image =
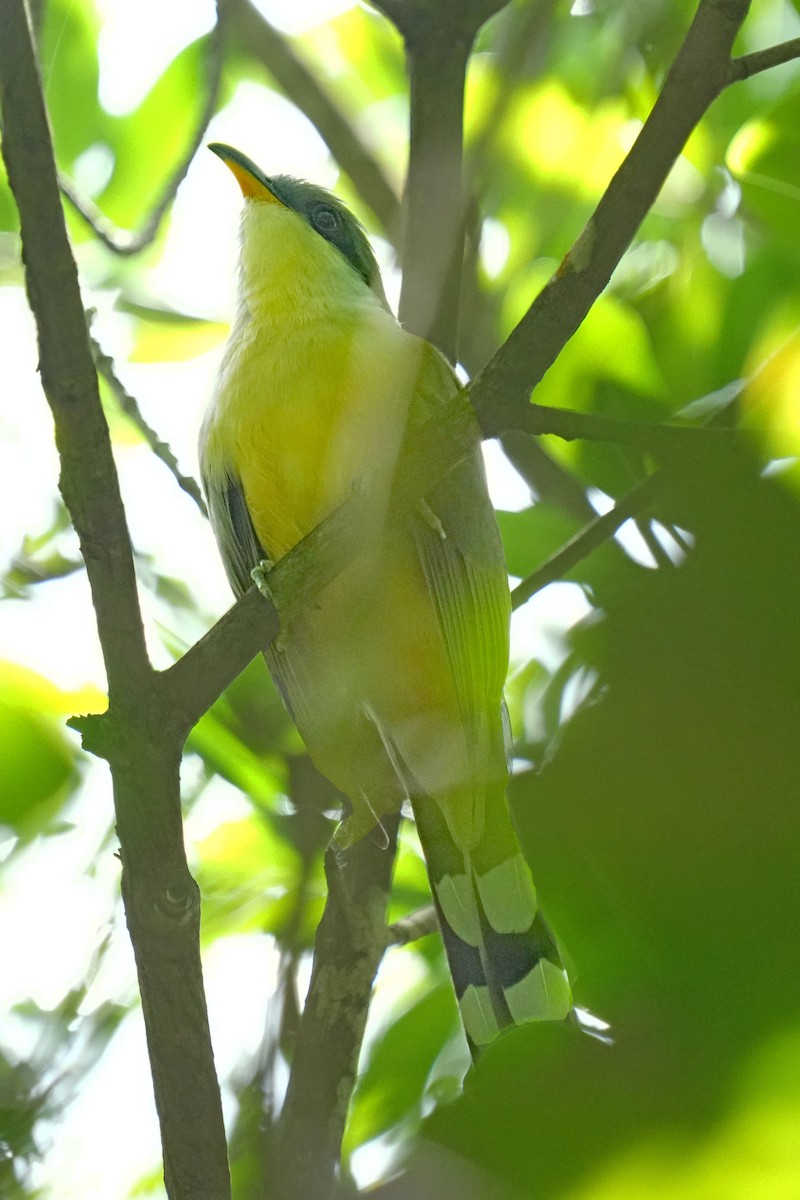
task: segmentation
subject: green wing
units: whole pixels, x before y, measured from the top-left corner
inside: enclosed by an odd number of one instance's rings
[[[489,500],[477,427],[475,449],[442,476],[426,495],[427,510],[415,516],[414,531],[417,550],[446,650],[470,753],[468,795],[461,789],[448,796],[415,796],[413,803],[462,1018],[472,1044],[480,1045],[492,1040],[503,1026],[528,1020],[563,1019],[572,1007],[571,991],[553,937],[539,912],[533,881],[510,819],[506,796],[508,731],[502,693],[508,665],[510,600],[504,556],[494,513]],[[458,386],[446,361],[431,348],[411,415],[412,426],[435,417],[436,408],[453,396]]]
[[[412,431],[441,414],[442,404],[463,404],[465,420],[474,422],[474,446],[468,454],[440,474],[425,496],[425,505],[414,515],[413,530],[416,550],[444,644],[470,758],[469,777],[474,795],[472,805],[453,797],[461,811],[444,813],[456,841],[468,848],[480,838],[485,817],[483,799],[487,790],[505,789],[507,766],[502,694],[508,666],[510,602],[506,567],[498,529],[488,493],[477,424],[465,401],[453,400],[459,386],[449,365],[433,347],[427,346],[408,422]]]

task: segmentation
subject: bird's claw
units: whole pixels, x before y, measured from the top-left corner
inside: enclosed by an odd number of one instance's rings
[[[416,509],[426,523],[442,541],[447,540],[447,534],[439,518],[433,511],[424,499],[419,499],[416,504]]]
[[[250,574],[251,578],[262,595],[271,602],[274,602],[274,596],[269,584],[268,577],[275,565],[273,561],[269,559],[263,559],[251,570]]]

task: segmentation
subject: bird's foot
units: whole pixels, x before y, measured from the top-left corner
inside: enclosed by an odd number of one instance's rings
[[[268,577],[275,565],[273,561],[269,559],[263,559],[251,570],[250,575],[253,581],[261,594],[272,603],[274,603],[274,598],[272,590],[269,584]]]
[[[251,577],[262,596],[278,611],[277,599],[270,585],[269,577],[275,566],[274,562],[269,559],[263,559],[250,572]],[[272,642],[272,647],[275,652],[282,653],[285,649],[285,630],[283,626],[283,620],[281,617],[281,627],[279,632]]]

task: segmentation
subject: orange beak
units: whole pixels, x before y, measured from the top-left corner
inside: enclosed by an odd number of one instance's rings
[[[268,179],[248,157],[232,147],[222,143],[209,143],[208,148],[218,156],[230,169],[238,182],[244,197],[259,201],[281,205],[282,203],[270,188]]]

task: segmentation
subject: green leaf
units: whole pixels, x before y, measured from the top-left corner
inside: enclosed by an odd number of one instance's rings
[[[580,527],[580,522],[547,504],[539,503],[531,507],[517,512],[498,511],[496,515],[500,529],[509,573],[520,578],[528,576],[576,533]]]
[[[115,157],[114,171],[108,185],[96,202],[111,220],[126,228],[136,227],[152,206],[153,200],[183,157],[195,128],[205,92],[205,69],[208,36],[196,40],[177,55],[138,107],[125,117],[107,118],[110,133],[109,141]]]
[[[798,209],[800,205],[800,88],[796,88],[771,109],[761,112],[740,129],[729,146],[726,161],[729,168],[742,186],[745,210],[756,217],[774,233],[796,241],[800,236]]]
[[[87,148],[102,139],[107,118],[99,103],[98,94],[99,70],[97,52],[99,24],[94,4],[89,0],[49,0],[45,7],[40,52],[43,87],[52,129],[57,163],[69,172],[74,160]]]
[[[797,956],[800,741],[800,625],[793,620],[800,581],[796,552],[800,537],[800,506],[776,481],[762,479],[750,455],[721,452],[691,461],[668,501],[674,518],[696,538],[696,548],[679,570],[644,573],[606,616],[580,632],[575,648],[603,680],[602,698],[569,721],[555,755],[541,772],[516,778],[512,786],[516,822],[530,859],[542,907],[575,965],[575,998],[611,1023],[614,1045],[603,1045],[568,1028],[529,1026],[510,1033],[488,1050],[463,1098],[435,1113],[425,1127],[427,1136],[502,1180],[513,1195],[536,1197],[725,1197],[744,1200],[757,1193],[765,1163],[784,1163],[785,1187],[771,1194],[791,1196],[800,1183],[796,1144],[800,1075],[793,1069],[800,1037],[800,961]]]
[[[78,782],[76,748],[64,732],[62,716],[78,707],[85,711],[104,707],[103,698],[91,690],[73,694],[62,692],[47,680],[12,663],[0,663],[0,825],[7,825],[26,838],[45,831],[65,799]]]
[[[457,1012],[450,982],[435,988],[394,1021],[373,1048],[366,1068],[359,1079],[354,1096],[346,1134],[345,1151],[349,1155],[359,1146],[388,1131],[400,1123],[420,1116],[427,1081],[435,1062],[447,1040],[457,1029]]]

